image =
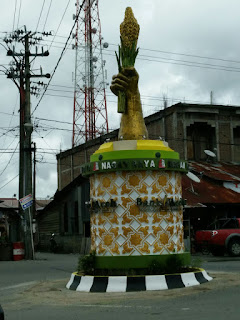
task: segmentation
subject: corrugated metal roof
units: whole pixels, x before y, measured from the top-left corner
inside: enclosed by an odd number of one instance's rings
[[[240,166],[223,163],[213,164],[213,163],[189,161],[190,171],[194,173],[199,177],[200,181],[199,183],[190,180],[185,174],[182,180],[183,198],[187,199],[187,206],[199,206],[199,204],[217,203],[221,204],[226,203],[240,203],[240,197],[239,193],[224,187],[223,183],[228,181],[233,182],[240,183]]]
[[[18,199],[14,198],[0,198],[0,208],[5,208],[18,209]]]
[[[19,205],[18,199],[14,198],[0,198],[0,208],[5,208],[18,209]],[[37,200],[36,198],[36,210],[40,210],[44,208],[45,206],[51,202],[51,200]]]
[[[214,164],[215,163],[201,162],[189,161],[190,171],[195,172],[201,175],[201,176],[205,176],[215,180],[222,181],[240,182],[240,167],[239,165],[235,165],[227,164],[222,162]]]

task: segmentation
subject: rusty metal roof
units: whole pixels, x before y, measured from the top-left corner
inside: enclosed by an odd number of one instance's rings
[[[14,198],[0,198],[0,210],[1,208],[10,209],[16,209],[16,211],[19,207],[19,204],[18,199]],[[40,210],[44,208],[52,200],[37,200],[36,198],[36,210]]]
[[[232,182],[240,185],[240,165],[235,165],[223,163],[215,163],[189,161],[190,171],[199,177],[200,181],[199,183],[190,180],[185,174],[182,180],[183,198],[187,199],[187,206],[199,206],[199,204],[217,203],[221,204],[226,203],[240,203],[240,193],[234,191],[230,189],[225,188],[223,184],[225,182]]]
[[[205,176],[212,179],[220,181],[236,182],[240,182],[240,165],[235,165],[227,164],[222,162],[216,163],[201,162],[189,161],[190,171],[195,172],[201,176]]]

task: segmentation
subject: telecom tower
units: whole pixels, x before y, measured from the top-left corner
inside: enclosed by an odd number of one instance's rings
[[[76,15],[72,15],[74,19],[77,19],[76,24],[76,32],[73,36],[75,39],[75,44],[73,47],[76,53],[75,58],[74,93],[73,127],[72,144],[73,147],[92,139],[96,138],[98,136],[108,132],[108,123],[106,99],[105,85],[106,74],[104,74],[104,70],[105,62],[102,57],[102,49],[108,47],[108,43],[102,43],[101,28],[99,15],[98,0],[86,0],[79,15],[80,5],[78,0],[76,1]]]

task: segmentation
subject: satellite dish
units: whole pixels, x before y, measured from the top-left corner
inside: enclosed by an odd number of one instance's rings
[[[200,180],[196,175],[191,172],[189,172],[186,174],[188,177],[189,178],[195,182],[199,183],[200,181]]]
[[[212,157],[216,157],[216,154],[209,150],[204,150],[204,153],[209,156]]]

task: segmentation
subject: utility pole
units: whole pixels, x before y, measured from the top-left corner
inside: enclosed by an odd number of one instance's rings
[[[34,146],[33,149],[34,154],[33,161],[33,217],[35,220],[36,216],[36,144],[34,141],[33,146]]]
[[[36,57],[39,56],[43,57],[49,55],[49,52],[42,49],[42,53],[37,53],[37,46],[36,49],[36,53],[30,53],[30,45],[36,44],[42,39],[36,37],[36,32],[28,32],[24,26],[24,30],[15,30],[9,37],[4,39],[6,44],[14,42],[22,43],[24,46],[24,52],[20,51],[19,53],[15,51],[15,47],[8,50],[7,55],[13,57],[16,65],[16,70],[12,67],[7,74],[8,78],[12,79],[19,89],[20,95],[20,140],[19,173],[19,199],[20,199],[28,195],[32,195],[33,191],[32,180],[32,151],[34,150],[31,145],[31,138],[33,127],[31,120],[30,83],[31,85],[30,79],[33,77],[43,77],[50,78],[50,74],[31,75],[30,56]],[[30,206],[29,209],[24,211],[21,208],[20,211],[24,217],[23,229],[25,246],[25,259],[31,260],[34,259],[34,254],[32,228],[33,206]],[[50,35],[47,33],[43,33],[43,35]]]
[[[24,194],[23,195],[24,190],[23,189],[24,171],[24,120],[25,100],[24,79],[23,67],[22,62],[19,67],[20,78],[19,79],[20,84],[18,88],[19,88],[20,98],[20,108],[19,112],[20,116],[20,130],[19,157],[19,199],[23,198]],[[24,212],[20,204],[19,207],[19,213],[22,218],[24,216]],[[24,239],[24,232],[25,231],[21,230],[21,239]]]

